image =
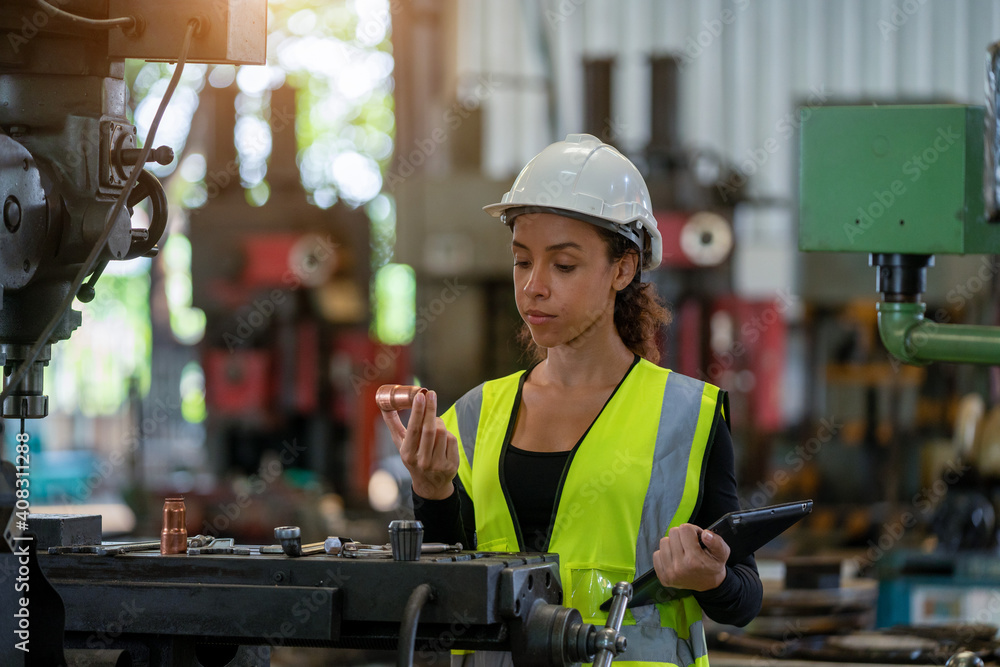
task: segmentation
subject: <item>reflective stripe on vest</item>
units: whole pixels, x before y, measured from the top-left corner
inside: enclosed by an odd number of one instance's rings
[[[616,665],[622,662],[667,663],[684,667],[694,664],[699,657],[707,655],[707,646],[701,620],[692,624],[689,638],[680,638],[675,629],[647,624],[623,625],[621,632],[627,639],[627,650],[621,657],[621,662],[617,659],[613,661]]]
[[[616,581],[632,581],[636,575],[652,567],[652,554],[669,528],[689,521],[700,497],[705,453],[721,403],[719,389],[640,360],[630,371],[570,457],[570,465],[564,473],[548,551],[559,553],[565,604],[579,609],[586,621],[603,625],[607,614],[598,610]],[[443,416],[449,429],[461,439],[459,476],[474,502],[480,551],[520,551],[512,513],[500,481],[501,454],[507,433],[512,427],[511,416],[523,372],[485,383],[468,394]],[[637,634],[624,661],[707,666],[700,608],[692,595],[666,604],[640,608],[626,615],[626,624],[649,624],[645,634],[633,628],[628,631]],[[470,416],[478,413],[478,425],[473,431]]]
[[[688,639],[680,638],[674,628],[662,628],[650,625],[630,625],[622,627],[621,632],[627,639],[627,647],[625,653],[614,659],[612,664],[621,667],[649,667],[649,663],[654,663],[682,667],[708,667],[707,646],[701,620],[692,625],[692,631]],[[488,651],[477,651],[471,654],[452,655],[451,667],[514,667],[510,652]]]
[[[455,403],[456,422],[459,441],[463,449],[469,466],[473,464],[474,451],[483,399],[483,386],[482,384],[467,393]]]
[[[687,470],[689,478],[682,484],[649,485],[642,509],[642,518],[636,542],[635,572],[643,573],[653,567],[652,556],[665,532],[663,526],[673,527],[685,522],[692,514],[699,490],[703,450],[692,460],[691,451],[699,425],[707,417],[714,421],[715,401],[704,402],[705,384],[692,378],[670,372],[663,395],[651,480],[671,480],[672,471]],[[698,479],[690,479],[691,473],[697,473]],[[677,508],[673,514],[668,514],[670,508]]]

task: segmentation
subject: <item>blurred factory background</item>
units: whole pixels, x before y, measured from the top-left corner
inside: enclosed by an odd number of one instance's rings
[[[945,364],[911,367],[892,360],[877,337],[875,271],[864,254],[800,253],[797,246],[799,125],[810,109],[847,104],[984,104],[986,46],[1000,38],[1000,4],[987,0],[537,0],[269,0],[267,66],[188,65],[156,138],[176,151],[173,163],[149,167],[163,181],[172,207],[160,256],[109,265],[74,337],[56,346],[45,376],[51,415],[28,425],[38,447],[32,501],[36,512],[76,506],[103,514],[106,536],[157,534],[163,497],[185,496],[189,531],[270,544],[275,526],[293,523],[312,535],[345,534],[376,541],[388,520],[405,514],[409,482],[372,399],[383,382],[417,383],[435,389],[447,405],[481,381],[525,367],[514,333],[521,323],[512,298],[508,231],[480,209],[500,198],[526,160],[569,132],[588,131],[615,145],[640,166],[650,187],[665,248],[664,265],[649,274],[671,306],[674,321],[663,337],[664,365],[729,390],[742,504],[751,507],[813,497],[814,514],[760,555],[776,611],[755,621],[762,636],[905,624],[1000,623],[1000,559],[996,518],[1000,496],[1000,379],[997,367]],[[938,321],[997,324],[997,257],[941,255],[928,273],[927,310]],[[141,140],[173,68],[166,64],[127,61],[130,109]]]

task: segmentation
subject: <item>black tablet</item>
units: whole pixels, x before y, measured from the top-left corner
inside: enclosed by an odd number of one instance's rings
[[[707,528],[723,538],[731,550],[729,561],[733,562],[741,560],[775,538],[792,525],[811,512],[813,504],[812,499],[727,513]],[[650,569],[633,581],[633,596],[629,602],[628,607],[667,602],[693,593],[689,590],[665,587],[660,584],[654,569]],[[602,604],[601,610],[610,610],[611,599]]]

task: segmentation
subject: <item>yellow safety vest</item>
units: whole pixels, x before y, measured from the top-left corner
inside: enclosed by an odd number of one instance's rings
[[[629,581],[652,567],[652,554],[669,528],[690,521],[701,496],[707,447],[727,396],[716,387],[641,360],[632,367],[581,442],[571,454],[561,480],[549,550],[559,554],[565,605],[578,609],[587,622],[603,625],[608,614],[599,610],[617,581]],[[519,405],[525,371],[484,383],[466,394],[442,416],[449,430],[459,439],[459,477],[474,503],[479,551],[523,552],[501,476],[505,451],[514,425],[514,408]],[[666,665],[708,667],[701,608],[692,595],[668,603],[632,608],[622,624],[629,644],[621,667],[651,667],[650,662]]]

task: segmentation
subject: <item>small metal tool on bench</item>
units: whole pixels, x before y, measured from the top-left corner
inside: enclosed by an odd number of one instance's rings
[[[49,547],[48,554],[84,553],[111,556],[137,552],[157,550],[161,548],[161,541],[148,541],[146,542],[138,542],[114,544],[55,546]],[[188,547],[203,548],[213,545],[217,540],[213,536],[198,535],[187,539]]]
[[[299,557],[326,553],[324,543],[320,542],[303,545],[301,541],[301,529],[297,526],[282,526],[275,528],[275,537],[279,542],[284,553],[290,557]]]

